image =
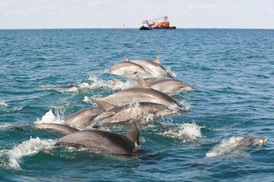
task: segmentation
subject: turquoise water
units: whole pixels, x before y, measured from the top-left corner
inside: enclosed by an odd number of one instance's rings
[[[54,30],[0,30],[0,58],[1,62],[0,77],[0,181],[172,181],[274,181],[274,152],[273,141],[274,119],[274,30],[187,29],[148,31],[140,31],[136,29],[58,29]],[[69,148],[56,148],[52,147],[60,136],[33,130],[23,126],[45,121],[58,122],[73,113],[89,107],[96,107],[94,101],[124,88],[124,85],[117,88],[110,83],[112,79],[125,79],[109,74],[107,70],[124,59],[124,55],[131,59],[141,59],[154,60],[156,56],[160,57],[163,65],[179,79],[188,83],[197,90],[181,93],[173,98],[188,105],[191,109],[183,114],[169,116],[139,126],[141,146],[145,153],[139,156],[126,157]],[[232,151],[235,138],[244,136],[265,136],[268,140],[264,146]],[[113,128],[112,132],[125,133],[125,128]],[[66,86],[71,83],[75,86],[69,90]],[[223,145],[223,153],[218,150]],[[215,157],[208,157],[213,153]]]

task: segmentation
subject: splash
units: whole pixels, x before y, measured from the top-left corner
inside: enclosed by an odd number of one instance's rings
[[[6,129],[11,127],[15,125],[7,123],[6,123],[2,124],[0,124],[0,130],[6,130]]]
[[[3,107],[7,107],[9,105],[4,101],[0,101],[0,107],[3,106]]]
[[[190,123],[178,124],[176,128],[170,128],[169,130],[164,132],[164,136],[165,135],[169,137],[181,139],[181,140],[186,141],[193,140],[199,137],[202,137],[201,128],[205,128],[200,126],[199,127],[196,123],[192,122],[194,123],[188,124]]]
[[[105,81],[103,80],[98,79],[98,77],[93,75],[89,75],[91,76],[87,79],[89,80],[93,83],[90,84],[86,83],[84,85],[80,85],[80,87],[84,87],[90,89],[98,89],[100,88],[112,90],[123,90],[131,87],[136,85],[136,82],[132,80],[123,81],[114,79],[114,80]]]
[[[101,121],[98,123],[116,123],[129,121],[134,122],[132,121],[139,123],[146,123],[155,119],[155,115],[148,112],[139,105],[141,104],[137,102],[133,102],[131,103],[120,111],[120,112],[115,113],[114,115],[106,116],[106,118],[104,118],[104,114],[99,115],[97,119]]]
[[[169,67],[167,67],[166,70],[170,76],[173,76],[171,77],[176,78],[176,73],[171,71],[171,68]]]
[[[53,110],[49,110],[42,118],[43,119],[39,119],[38,117],[37,121],[34,122],[34,124],[50,123],[55,123],[59,124],[62,123],[62,119],[61,121],[60,116],[55,116],[52,111]]]
[[[238,154],[243,152],[243,148],[239,147],[239,142],[244,138],[242,137],[232,137],[226,140],[223,140],[220,145],[216,146],[209,152],[206,155],[207,158],[211,157],[215,157],[221,155],[229,154],[233,155]]]
[[[182,109],[184,109],[186,111],[190,111],[191,107],[191,105],[185,100],[183,100],[179,102],[181,105]]]
[[[43,85],[41,86],[42,90],[51,90],[62,93],[77,93],[81,90],[75,86],[74,86],[67,88],[62,87],[58,87],[54,85]]]
[[[4,150],[0,151],[0,158],[3,159],[4,159],[5,157],[6,161],[2,161],[2,165],[6,168],[21,170],[20,162],[22,157],[27,156],[33,155],[39,153],[40,151],[53,149],[56,142],[56,140],[52,140],[50,139],[46,140],[42,140],[38,137],[36,138],[30,138],[30,140],[22,142],[22,143],[16,146],[15,146],[10,150]]]
[[[97,94],[98,95],[93,95],[89,97],[88,96],[84,96],[83,102],[90,104],[94,107],[96,107],[97,106],[96,101],[97,100],[103,97],[103,95]]]

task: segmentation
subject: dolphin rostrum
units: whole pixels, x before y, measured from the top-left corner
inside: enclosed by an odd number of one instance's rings
[[[98,130],[84,130],[75,132],[71,134],[65,136],[58,141],[55,145],[58,146],[67,146],[79,148],[85,148],[96,151],[103,151],[114,154],[125,155],[133,155],[139,147],[139,132],[136,124],[132,123],[131,127],[128,133],[126,134],[118,134],[106,131]]]
[[[43,124],[39,124],[32,127],[34,129],[39,130],[43,130],[55,133],[62,135],[67,135],[80,130],[77,129],[66,125],[61,124],[51,123],[45,123]]]
[[[167,107],[172,107],[180,109],[181,105],[179,103],[169,96],[163,93],[153,89],[149,87],[145,81],[141,77],[137,75],[137,77],[138,87],[134,87],[123,90],[115,93],[103,98],[96,100],[97,105],[101,108],[106,109],[104,110],[109,110],[113,108],[114,107],[110,105],[121,106],[135,102],[148,102],[161,104]]]
[[[155,61],[139,60],[130,60],[130,62],[135,63],[143,67],[146,72],[152,76],[158,78],[166,77],[170,78],[173,77],[162,65],[159,57],[157,56]],[[126,58],[125,56],[125,60],[129,60]]]
[[[74,127],[80,127],[78,128],[85,127],[89,126],[95,117],[100,114],[104,112],[104,109],[98,108],[89,108],[85,109],[73,114],[65,119],[64,122],[66,124],[68,124]]]

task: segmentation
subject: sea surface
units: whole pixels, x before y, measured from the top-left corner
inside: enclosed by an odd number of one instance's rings
[[[104,181],[228,181],[274,181],[274,30],[230,29],[187,29],[142,31],[135,29],[39,29],[35,30],[0,30],[0,177],[0,181]],[[69,148],[56,148],[54,145],[60,136],[50,133],[33,130],[29,127],[39,123],[53,122],[61,123],[63,119],[85,108],[96,107],[95,100],[129,87],[134,81],[127,78],[111,75],[108,70],[114,65],[122,61],[125,56],[130,60],[136,59],[153,60],[159,55],[163,65],[178,79],[186,82],[197,90],[184,92],[172,97],[188,108],[187,112],[164,117],[157,120],[138,125],[140,134],[140,143],[144,153],[134,156],[120,156],[81,149]],[[245,136],[265,137],[269,140],[262,146],[255,145],[249,148],[236,148],[237,140]],[[124,126],[110,129],[111,132],[126,133],[129,125],[120,124]],[[126,82],[121,85],[113,85],[111,79],[119,79]]]

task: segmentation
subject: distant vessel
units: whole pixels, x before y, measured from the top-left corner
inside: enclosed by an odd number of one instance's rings
[[[170,21],[169,23],[168,18],[169,17],[165,16],[164,17],[148,20],[144,20],[142,23],[142,27],[141,25],[140,30],[145,30],[160,29],[176,29],[176,27],[174,26],[170,26]],[[163,21],[161,22],[154,21],[160,19],[161,19],[163,18]]]
[[[124,23],[122,29],[126,29],[125,25]]]

